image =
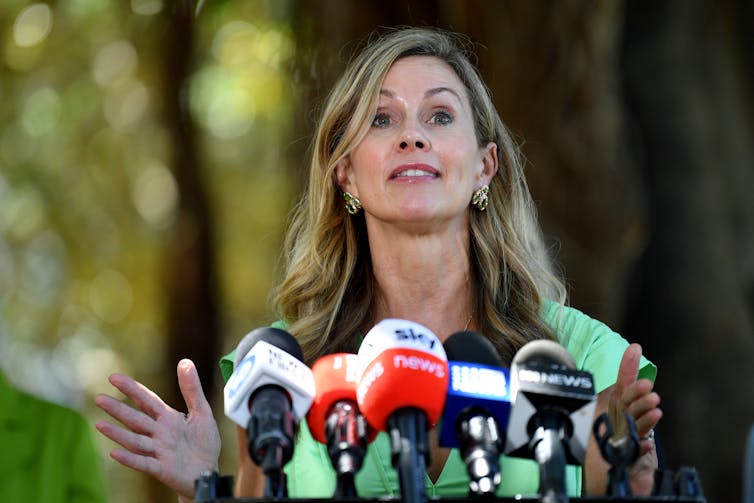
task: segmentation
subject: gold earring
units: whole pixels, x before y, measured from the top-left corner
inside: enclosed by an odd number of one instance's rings
[[[345,206],[347,210],[350,215],[355,215],[362,208],[361,203],[359,199],[348,192],[343,192],[343,197],[345,200]]]
[[[483,211],[487,208],[489,200],[488,196],[489,192],[489,186],[485,185],[474,192],[471,202],[472,205],[476,207],[479,211]]]

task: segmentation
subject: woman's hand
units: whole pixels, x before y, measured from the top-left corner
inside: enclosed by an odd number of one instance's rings
[[[637,379],[642,351],[641,346],[637,344],[631,344],[625,351],[620,363],[616,383],[598,394],[595,418],[607,411],[613,430],[613,438],[624,438],[630,433],[625,415],[627,411],[634,419],[640,440],[639,457],[628,469],[628,473],[632,494],[636,496],[647,496],[651,494],[654,483],[654,472],[658,465],[656,449],[651,433],[663,414],[659,408],[660,396],[653,390],[653,383],[647,379]],[[595,439],[591,436],[584,468],[585,474],[585,488],[587,494],[605,494],[607,486],[607,473],[610,466],[602,457]]]
[[[178,493],[179,499],[193,501],[194,492],[194,482],[204,470],[217,470],[220,450],[220,435],[210,407],[204,395],[194,363],[187,359],[179,361],[177,369],[179,387],[188,409],[188,415],[167,406],[160,397],[140,383],[125,375],[115,373],[109,377],[109,382],[132,401],[136,409],[102,393],[95,398],[96,405],[125,426],[124,428],[107,421],[99,421],[95,427],[104,435],[126,449],[114,449],[110,454],[112,458],[124,465],[151,475]]]
[[[658,463],[654,440],[652,434],[654,428],[662,417],[662,411],[659,407],[660,397],[653,389],[653,383],[647,379],[637,379],[642,351],[641,345],[631,344],[625,352],[621,361],[616,383],[610,389],[608,407],[608,414],[614,430],[614,437],[619,438],[627,436],[629,431],[624,413],[628,412],[634,419],[640,440],[639,458],[629,467],[628,472],[632,493],[637,496],[646,496],[651,494],[654,482],[654,473]]]

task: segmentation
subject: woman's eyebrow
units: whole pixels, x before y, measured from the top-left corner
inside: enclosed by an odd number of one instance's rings
[[[460,101],[462,101],[460,96],[454,89],[447,87],[439,87],[433,88],[428,90],[425,94],[425,98],[428,98],[437,94],[444,92],[448,92],[452,94]]]
[[[425,99],[443,92],[448,92],[455,96],[459,101],[462,101],[460,96],[454,89],[447,87],[439,87],[430,89],[425,92]],[[394,92],[388,89],[380,89],[380,95],[389,98],[394,99],[396,96]]]

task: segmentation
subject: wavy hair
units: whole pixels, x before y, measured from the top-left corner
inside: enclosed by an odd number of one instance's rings
[[[326,354],[339,351],[356,352],[359,336],[367,329],[375,296],[375,285],[363,213],[352,216],[345,211],[341,192],[335,181],[335,167],[366,135],[378,105],[379,93],[384,78],[393,63],[400,58],[418,55],[435,57],[450,65],[465,86],[469,97],[478,144],[482,147],[493,141],[498,147],[499,169],[490,184],[489,205],[485,213],[470,209],[470,249],[473,304],[480,332],[493,342],[503,360],[509,363],[517,350],[529,340],[553,336],[542,320],[540,305],[544,297],[564,303],[565,288],[553,270],[536,216],[536,210],[525,180],[521,153],[495,109],[489,91],[471,60],[471,42],[462,35],[429,28],[403,28],[393,30],[369,42],[351,62],[328,96],[312,144],[308,184],[302,197],[295,207],[285,241],[284,278],[274,293],[279,316],[290,323],[288,329],[299,341],[309,363]]]

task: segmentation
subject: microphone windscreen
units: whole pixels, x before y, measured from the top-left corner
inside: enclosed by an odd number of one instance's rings
[[[387,418],[397,410],[405,408],[416,408],[425,413],[430,426],[434,425],[439,419],[443,409],[447,390],[448,372],[448,363],[432,354],[421,351],[402,348],[395,348],[384,351],[367,366],[358,385],[357,392],[358,405],[368,422],[379,430],[387,431]]]
[[[282,350],[302,362],[304,361],[302,349],[296,340],[291,334],[284,330],[272,327],[260,327],[248,333],[238,345],[235,353],[234,364],[235,369],[239,364],[257,342],[262,341],[266,342]]]
[[[307,415],[307,423],[314,439],[321,443],[326,443],[326,422],[334,404],[341,400],[349,400],[356,404],[356,382],[359,370],[358,365],[358,355],[346,353],[338,353],[324,356],[318,359],[312,367],[314,378],[316,393],[310,409]]]
[[[542,339],[529,342],[519,349],[513,359],[512,364],[534,364],[550,366],[554,365],[564,367],[568,369],[576,369],[576,365],[574,360],[570,353],[561,345],[553,340],[545,339]]]
[[[261,327],[250,332],[244,337],[237,347],[234,359],[234,371],[223,389],[225,415],[243,427],[247,427],[250,416],[249,406],[254,393],[263,386],[272,385],[285,389],[291,399],[296,422],[304,417],[315,394],[314,380],[311,369],[303,362],[303,354],[300,346],[294,337],[284,330],[271,327]]]
[[[482,413],[494,419],[498,428],[504,433],[507,427],[510,412],[509,375],[508,370],[504,368],[496,349],[489,339],[476,332],[465,331],[452,334],[443,344],[447,355],[450,373],[444,410],[438,436],[440,447],[459,447],[458,420],[468,420],[468,414]]]
[[[448,361],[461,361],[481,364],[496,367],[503,367],[503,364],[496,349],[490,340],[476,332],[470,331],[463,331],[452,334],[443,344],[447,357]]]
[[[426,327],[414,322],[398,319],[384,319],[369,331],[363,341],[358,354],[362,371],[357,384],[357,399],[360,410],[370,424],[378,430],[387,431],[387,418],[398,409],[415,408],[424,412],[431,427],[438,421],[443,409],[448,379],[448,364],[444,348],[434,333]]]
[[[513,360],[511,368],[511,386],[513,402],[506,439],[505,455],[532,458],[534,454],[530,447],[531,433],[530,427],[532,419],[544,411],[560,410],[566,416],[566,425],[564,430],[567,434],[563,441],[566,447],[567,463],[579,465],[583,463],[591,434],[596,403],[593,376],[589,372],[578,370],[573,358],[564,347],[552,340],[541,339],[528,342],[518,351]]]
[[[385,349],[400,347],[425,351],[445,360],[447,359],[443,345],[432,331],[422,325],[408,320],[388,318],[380,321],[366,334],[358,350],[358,355],[362,364],[362,369]]]

